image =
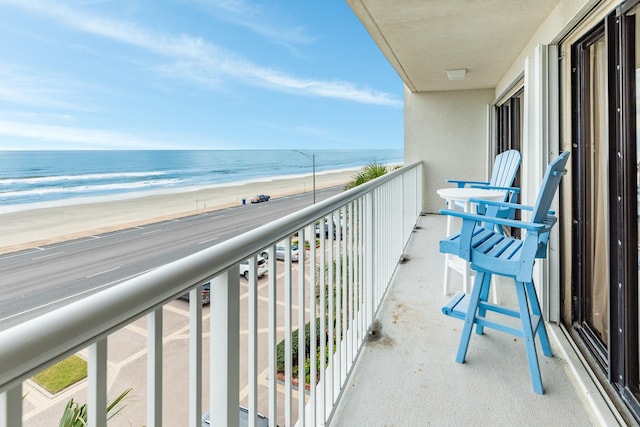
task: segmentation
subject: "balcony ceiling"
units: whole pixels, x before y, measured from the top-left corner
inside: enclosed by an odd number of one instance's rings
[[[516,59],[540,25],[557,5],[560,0],[402,0],[398,1],[380,0],[346,0],[409,89],[414,92],[459,90],[495,88],[500,79]],[[447,76],[446,69],[467,69],[466,79],[450,81]]]

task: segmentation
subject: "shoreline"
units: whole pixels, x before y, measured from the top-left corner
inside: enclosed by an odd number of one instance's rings
[[[88,196],[81,196],[69,198],[20,204],[12,204],[4,205],[0,204],[0,220],[4,214],[42,209],[98,203],[134,199],[151,196],[170,195],[180,193],[196,192],[203,190],[213,190],[218,188],[231,187],[238,187],[248,184],[252,184],[265,183],[282,180],[307,179],[312,180],[312,174],[305,173],[301,174],[280,175],[252,178],[234,181],[179,187],[168,187],[149,190],[132,191],[112,194]],[[355,173],[363,168],[362,167],[339,169],[316,172],[316,178],[326,175],[348,173]],[[396,166],[394,164],[388,167]]]
[[[269,194],[272,198],[304,193],[312,192],[312,174],[305,175],[282,176],[210,186],[205,188],[178,189],[174,192],[166,192],[142,195],[133,193],[132,197],[112,198],[87,198],[83,201],[55,206],[39,206],[0,214],[0,254],[8,253],[40,246],[163,221],[226,208],[241,205],[244,197],[249,204],[249,199],[257,194]],[[344,170],[316,173],[316,190],[346,184],[359,169]]]

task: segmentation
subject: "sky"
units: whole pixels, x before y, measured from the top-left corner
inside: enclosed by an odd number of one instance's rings
[[[0,150],[151,149],[401,149],[403,145],[403,83],[344,0],[0,0]]]

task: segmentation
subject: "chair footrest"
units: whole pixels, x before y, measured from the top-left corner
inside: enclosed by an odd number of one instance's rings
[[[470,300],[470,294],[466,294],[462,292],[458,292],[441,309],[443,314],[462,320],[466,318],[467,313]],[[512,335],[522,337],[524,332],[520,329],[505,325],[498,322],[488,320],[483,316],[476,315],[474,318],[474,323],[484,327],[495,329]],[[478,304],[480,308],[514,318],[521,319],[520,312],[508,308],[482,301]],[[532,329],[535,336],[542,320],[541,316],[530,314],[531,318]]]
[[[457,292],[448,302],[445,306],[442,307],[442,311],[445,315],[464,320],[467,312],[469,301],[469,295],[462,292]]]

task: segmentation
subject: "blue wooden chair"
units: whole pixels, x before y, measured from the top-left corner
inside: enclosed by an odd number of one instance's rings
[[[466,186],[489,189],[500,190],[505,190],[505,195],[504,202],[517,203],[519,193],[520,189],[512,186],[522,159],[520,152],[516,150],[507,150],[497,155],[495,159],[490,180],[489,182],[483,181],[447,180],[447,182],[456,184],[458,188],[462,188]],[[495,215],[499,217],[513,219],[515,212],[514,210],[506,207],[500,207]],[[484,214],[483,208],[479,205],[477,213]]]
[[[566,173],[565,167],[570,153],[565,151],[548,166],[535,206],[531,207],[501,202],[477,201],[487,207],[487,215],[477,215],[451,210],[440,210],[442,214],[452,215],[463,219],[460,232],[440,241],[440,252],[455,254],[471,263],[471,268],[477,271],[474,285],[471,294],[458,293],[442,309],[444,314],[465,320],[456,359],[458,363],[464,363],[474,323],[478,334],[482,334],[485,327],[520,336],[524,340],[534,392],[543,395],[543,390],[534,339],[539,336],[543,353],[548,357],[552,356],[551,350],[532,277],[535,258],[546,258],[549,233],[557,219],[549,208],[562,176]],[[515,310],[487,302],[492,274],[514,278],[519,309]],[[490,216],[498,206],[531,211],[531,220],[527,222]],[[503,225],[525,230],[523,238],[507,237],[496,231],[494,225]],[[488,312],[520,319],[521,329],[499,322],[486,316]]]

